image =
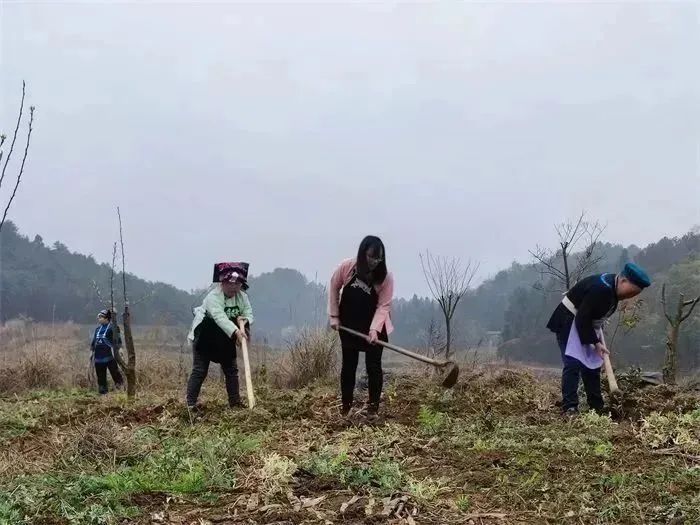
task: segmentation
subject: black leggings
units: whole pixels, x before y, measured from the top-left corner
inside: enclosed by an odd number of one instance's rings
[[[113,359],[105,363],[100,363],[96,362],[94,366],[96,371],[99,394],[105,394],[108,392],[107,375],[107,371],[108,369],[114,381],[116,387],[120,387],[123,383],[123,378],[121,374],[116,360]]]
[[[369,403],[375,406],[379,404],[383,383],[383,374],[381,364],[382,354],[383,350],[381,346],[376,346],[364,352],[367,373],[368,377]],[[356,375],[360,351],[343,347],[342,352],[341,387],[342,401],[343,405],[348,406],[352,404],[355,385]]]
[[[188,406],[195,406],[203,383],[208,374],[210,359],[206,356],[196,350],[193,350],[193,368],[187,386],[186,400]],[[226,389],[230,406],[234,406],[240,403],[238,371],[235,353],[232,359],[220,364],[225,378]],[[235,352],[235,346],[231,343]]]

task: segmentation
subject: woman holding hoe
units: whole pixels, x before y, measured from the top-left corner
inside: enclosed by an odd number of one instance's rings
[[[346,327],[368,335],[364,339],[339,330],[342,352],[341,387],[342,405],[341,414],[348,415],[352,407],[356,373],[360,352],[365,353],[365,361],[368,378],[369,400],[367,408],[368,416],[377,416],[383,383],[383,374],[381,365],[382,347],[377,342],[386,341],[393,328],[390,317],[391,304],[393,295],[393,276],[387,269],[384,245],[378,237],[368,236],[362,240],[356,257],[342,262],[332,275],[329,290],[329,306],[330,326],[336,330]]]
[[[251,304],[245,292],[248,288],[247,279],[249,265],[245,263],[218,263],[214,269],[214,282],[218,284],[207,294],[202,305],[195,309],[195,317],[188,338],[193,344],[193,368],[188,382],[186,400],[189,409],[195,409],[201,387],[207,375],[209,366],[212,361],[220,364],[225,377],[226,388],[230,408],[242,407],[239,390],[238,370],[236,360],[236,344],[248,338],[249,328],[253,321],[253,314]],[[242,322],[247,326],[245,332],[238,327]]]

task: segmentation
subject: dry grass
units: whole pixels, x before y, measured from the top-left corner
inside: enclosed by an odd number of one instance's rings
[[[370,425],[358,414],[349,420],[339,417],[337,387],[326,385],[324,379],[336,378],[337,339],[333,333],[311,332],[292,342],[281,366],[269,359],[270,381],[255,383],[258,404],[254,410],[229,411],[221,384],[205,384],[206,409],[200,419],[191,420],[179,397],[190,366],[190,350],[165,352],[160,340],[137,340],[140,389],[136,400],[127,400],[122,392],[103,397],[80,387],[86,376],[87,344],[67,333],[66,341],[14,337],[13,353],[3,351],[0,360],[12,369],[2,378],[18,394],[0,397],[0,525],[118,525],[232,523],[259,525],[273,523],[394,523],[502,525],[539,524],[700,523],[700,393],[690,384],[677,388],[644,386],[623,380],[626,395],[635,405],[623,420],[589,414],[570,420],[558,416],[559,384],[546,370],[500,369],[465,359],[459,384],[449,391],[438,387],[418,368],[415,376],[392,374],[384,389],[381,420]],[[58,388],[29,389],[48,377]]]
[[[180,403],[161,391],[144,392],[131,403],[121,393],[103,398],[86,391],[32,393],[0,401],[0,427],[5,445],[0,451],[0,522],[27,525],[246,523],[250,524],[289,523],[381,523],[462,524],[575,524],[697,523],[700,518],[698,502],[700,397],[680,407],[669,403],[658,412],[644,413],[638,421],[616,421],[590,413],[573,420],[562,420],[554,403],[558,395],[556,381],[539,380],[527,371],[476,369],[449,392],[419,377],[396,378],[387,384],[383,404],[384,420],[375,426],[337,416],[337,393],[322,385],[296,390],[262,389],[256,410],[229,411],[222,388],[213,388],[205,415],[192,425]]]
[[[94,370],[90,365],[89,337],[91,328],[70,323],[53,326],[21,320],[6,324],[0,331],[3,344],[0,348],[0,395],[15,394],[34,389],[91,388],[96,387]],[[339,347],[336,334],[318,330],[303,331],[294,341],[289,343],[284,353],[253,343],[250,350],[251,365],[256,378],[279,388],[299,388],[316,381],[334,377],[336,373]],[[177,331],[163,331],[155,329],[136,330],[135,344],[137,352],[137,388],[143,391],[182,390],[191,370],[192,357],[190,343],[174,340],[173,336]],[[217,367],[211,366],[210,381],[222,379]],[[239,369],[242,369],[242,358],[239,354]],[[167,333],[163,339],[157,336],[162,333]]]
[[[307,386],[316,381],[321,381],[336,378],[339,347],[337,335],[326,330],[304,330],[297,338],[287,344],[287,353],[278,360],[271,375],[272,384],[277,387],[286,388],[299,388]]]
[[[90,365],[90,355],[89,344],[92,327],[66,323],[54,325],[43,323],[36,323],[22,319],[8,322],[0,328],[0,395],[20,393],[31,389],[86,388],[95,386],[94,370]],[[160,340],[154,337],[155,330],[141,330],[142,336],[136,338],[138,369],[137,381],[143,389],[181,387],[191,366],[191,356],[188,349],[169,338]]]
[[[94,370],[89,366],[89,339],[93,327],[67,323],[54,325],[23,320],[7,322],[0,330],[0,394],[17,393],[38,388],[95,388]],[[250,358],[255,377],[278,388],[300,388],[318,381],[334,380],[337,374],[340,350],[337,334],[326,330],[308,330],[303,331],[281,351],[254,342],[250,347]],[[137,379],[139,388],[149,390],[170,390],[183,388],[191,369],[191,347],[184,339],[184,330],[155,327],[142,327],[135,330],[135,343],[137,351]],[[434,368],[385,349],[383,360],[385,370],[415,375],[433,374]],[[460,367],[465,373],[480,368],[495,358],[491,349],[473,349],[456,356]],[[218,378],[216,368],[212,367],[211,377]],[[239,370],[243,364],[239,354]]]

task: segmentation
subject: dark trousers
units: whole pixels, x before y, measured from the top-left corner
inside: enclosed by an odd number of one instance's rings
[[[95,367],[98,385],[99,394],[108,394],[107,373],[108,369],[116,387],[123,385],[123,378],[121,374],[116,360],[113,359],[104,363],[95,362]]]
[[[599,412],[603,410],[604,405],[601,390],[601,373],[600,368],[596,369],[589,369],[576,359],[569,356],[565,355],[567,341],[563,341],[558,338],[558,342],[561,352],[563,364],[562,381],[562,409],[578,408],[579,401],[578,394],[579,378],[583,380],[588,405],[592,409]]]
[[[371,405],[378,406],[380,399],[383,383],[383,374],[381,364],[382,353],[383,349],[379,346],[375,348],[365,351],[365,362],[368,379],[369,401]],[[353,401],[353,395],[355,386],[356,374],[360,351],[343,347],[342,352],[341,387],[342,402],[344,406],[350,406]]]
[[[203,383],[208,373],[210,363],[210,359],[193,349],[193,368],[187,386],[186,402],[188,406],[195,406]],[[229,405],[234,406],[240,404],[238,372],[236,357],[234,354],[233,359],[221,364],[221,368],[225,378],[226,389],[228,397]]]

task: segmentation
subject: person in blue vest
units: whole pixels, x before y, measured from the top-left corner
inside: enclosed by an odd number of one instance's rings
[[[90,347],[93,355],[94,366],[96,371],[99,393],[103,395],[108,393],[107,374],[108,369],[115,384],[115,388],[121,388],[124,381],[117,362],[115,358],[115,353],[120,346],[120,341],[118,335],[115,331],[111,322],[111,312],[105,309],[100,311],[97,317],[98,325],[94,332]]]
[[[587,277],[575,284],[564,296],[563,300],[555,309],[547,325],[556,335],[563,362],[562,381],[562,410],[565,415],[574,415],[578,413],[578,393],[579,379],[583,380],[588,406],[599,413],[603,411],[604,404],[601,392],[600,371],[604,361],[604,355],[609,354],[603,334],[603,323],[616,311],[619,301],[635,297],[651,284],[651,280],[644,270],[632,263],[628,263],[619,274],[611,273],[598,274]]]

